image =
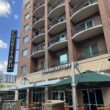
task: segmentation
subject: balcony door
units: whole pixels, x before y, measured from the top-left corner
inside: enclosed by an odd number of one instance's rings
[[[99,107],[103,105],[103,100],[102,93],[101,89],[84,89],[86,90],[82,90],[83,98],[83,102],[86,108],[85,110],[97,110],[97,107]]]

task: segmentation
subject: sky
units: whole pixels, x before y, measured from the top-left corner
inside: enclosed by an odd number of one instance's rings
[[[15,71],[12,73],[8,73],[6,72],[7,66],[8,56],[9,48],[10,40],[11,30],[17,30],[18,32],[18,37],[20,37],[20,32],[21,22],[22,6],[22,0],[0,0],[0,71],[3,71],[4,74],[17,74],[17,64],[15,64]],[[16,62],[18,62],[18,51],[16,54]],[[17,48],[19,48],[19,38],[17,41]]]

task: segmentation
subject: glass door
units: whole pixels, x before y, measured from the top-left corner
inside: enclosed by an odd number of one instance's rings
[[[97,110],[97,107],[101,106],[102,104],[103,106],[103,102],[102,93],[101,89],[84,89],[86,90],[82,90],[83,98],[83,102],[85,106],[86,110]]]

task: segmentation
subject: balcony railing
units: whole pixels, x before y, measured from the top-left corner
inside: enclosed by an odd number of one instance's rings
[[[45,2],[46,1],[42,0],[40,2],[34,5],[33,10],[33,11],[37,8],[43,5]]]
[[[71,14],[73,14],[79,10],[85,7],[97,2],[97,0],[81,0],[80,2],[73,7],[73,13]]]
[[[91,55],[87,57],[83,56],[83,53],[80,53],[77,58],[78,62],[80,60],[82,60],[94,57],[105,54],[107,53],[107,49],[102,49],[104,50],[100,50],[95,54],[91,54]]]
[[[37,16],[37,17],[33,19],[33,24],[38,21],[45,18],[43,17],[45,16]]]
[[[52,20],[49,24],[49,29],[56,24],[61,22],[65,21],[65,16],[60,16],[62,17],[58,17]]]
[[[45,43],[43,42],[44,43],[38,44],[38,45],[33,47],[32,52],[33,53],[38,52],[36,51],[40,51],[45,49]]]
[[[49,13],[55,8],[60,5],[64,3],[64,0],[56,0],[49,8]]]
[[[56,36],[49,41],[48,45],[50,46],[58,42],[60,42],[66,40],[66,33],[62,33],[62,34]]]
[[[102,24],[100,16],[95,16],[85,21],[80,23],[81,24],[76,25],[73,31],[74,31],[73,34],[74,35],[77,33],[88,29]]]
[[[44,34],[44,29],[40,29],[38,30],[34,32],[33,31],[32,37],[35,38],[33,37],[37,36],[41,34]]]

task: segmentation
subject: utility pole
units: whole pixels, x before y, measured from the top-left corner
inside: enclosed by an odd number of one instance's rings
[[[71,62],[71,66],[72,78],[72,98],[73,106],[73,110],[77,110],[77,97],[76,88],[75,75],[75,70],[76,62]]]

